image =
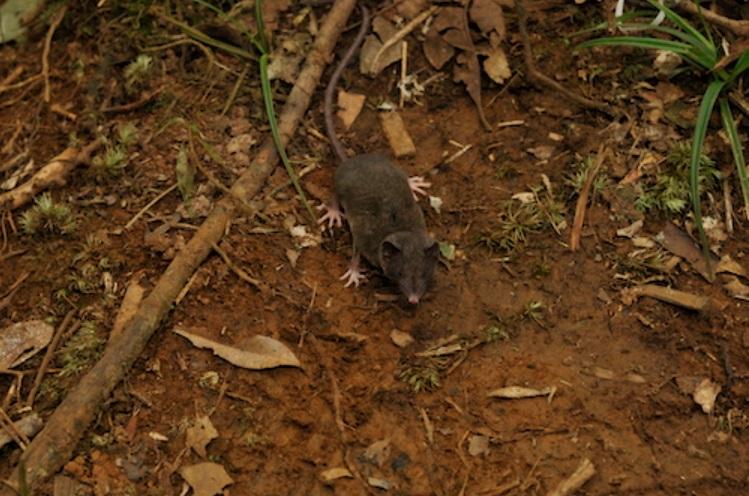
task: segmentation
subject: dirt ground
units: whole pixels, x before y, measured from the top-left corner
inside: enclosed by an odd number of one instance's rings
[[[642,218],[641,238],[652,239],[669,221],[683,227],[688,208],[680,214],[636,210],[626,187],[616,185],[648,152],[661,156],[691,136],[691,128],[651,114],[659,102],[693,120],[704,85],[689,73],[667,80],[653,74],[651,53],[625,49],[575,51],[561,40],[603,16],[600,4],[550,0],[529,5],[529,31],[538,66],[558,83],[627,112],[628,119],[582,108],[549,88],[534,86],[525,78],[516,15],[506,8],[507,38],[504,43],[514,75],[504,86],[483,78],[483,103],[492,130],[484,130],[465,88],[448,76],[431,84],[419,102],[399,110],[418,152],[396,161],[407,173],[427,176],[431,194],[443,202],[439,213],[421,199],[431,235],[456,249],[454,257],[438,266],[433,287],[417,307],[401,301],[394,286],[374,271],[360,288],[344,288],[338,277],[346,270],[352,244],[346,228],[301,242],[288,228],[306,223],[305,213],[281,166],[252,203],[256,216],[239,213],[220,245],[232,262],[273,289],[261,291],[239,278],[216,253],[211,255],[97,418],[61,474],[80,483],[80,494],[186,494],[181,468],[207,460],[222,466],[233,480],[223,494],[248,495],[400,494],[405,495],[546,495],[588,458],[597,470],[578,495],[749,495],[749,309],[724,288],[725,274],[710,284],[685,260],[668,271],[654,269],[637,256],[633,240],[616,233]],[[127,91],[123,69],[149,46],[163,45],[178,29],[119,1],[97,10],[72,7],[55,35],[50,51],[52,100],[65,110],[56,113],[42,100],[42,81],[0,95],[0,164],[25,152],[25,158],[0,173],[2,182],[25,163],[44,164],[76,140],[84,144],[129,122],[137,128],[137,142],[127,148],[127,164],[113,174],[92,165],[76,169],[51,197],[70,206],[78,224],[69,234],[21,230],[24,207],[3,218],[4,255],[0,260],[0,296],[27,273],[6,307],[0,306],[0,327],[36,317],[58,323],[74,305],[81,328],[93,329],[93,353],[70,372],[63,342],[33,406],[45,418],[96,359],[108,337],[127,285],[137,278],[147,291],[223,192],[198,171],[197,194],[187,209],[177,188],[149,208],[128,230],[124,225],[175,181],[175,163],[190,141],[187,123],[196,126],[222,162],[200,151],[201,164],[229,186],[269,133],[253,63],[225,115],[221,113],[244,66],[241,60],[218,50],[203,51],[188,43],[151,51],[153,71],[138,93]],[[397,101],[397,63],[371,79],[350,65],[340,85],[348,91],[367,95],[368,103],[342,140],[356,152],[389,149],[375,106],[386,99]],[[301,182],[316,202],[331,192],[335,159],[325,139],[320,89],[287,152],[298,169],[314,166]],[[276,338],[291,349],[303,366],[251,371],[232,365],[172,332],[176,327],[237,347],[255,334]],[[566,179],[586,157],[594,156],[606,142],[608,186],[589,203],[579,252],[568,248],[577,195]],[[497,243],[519,192],[547,195],[546,176],[565,224],[531,227],[511,249]],[[661,284],[710,298],[710,310],[698,313],[646,297],[627,302],[621,291],[645,283]],[[45,26],[26,43],[0,46],[0,79],[22,65],[25,78],[39,72]],[[736,199],[733,231],[718,249],[743,265],[749,239]],[[186,426],[206,414],[218,433],[201,455],[188,447]],[[307,30],[308,22],[292,23],[304,6],[280,7],[272,27],[279,40]],[[711,414],[704,413],[685,385],[706,379],[722,386]],[[717,119],[708,134],[709,154],[724,172],[733,168]],[[3,407],[14,420],[24,415],[24,402],[6,394],[16,382],[13,375],[0,375]],[[517,399],[490,397],[491,392],[510,385],[545,390],[543,396]],[[408,36],[411,70],[433,75],[414,33]],[[21,452],[15,444],[0,449],[0,475],[8,477]],[[29,371],[20,396],[27,394],[43,352],[17,368]],[[721,194],[704,202],[707,213],[724,218]],[[156,96],[135,108],[110,110],[158,88]],[[327,469],[344,468],[352,475],[323,482]],[[274,81],[278,107],[291,85]],[[197,4],[177,9],[187,20]],[[471,147],[452,161],[446,160],[467,144]],[[51,481],[37,494],[54,494]],[[354,34],[347,30],[337,53]],[[678,100],[662,96],[680,91]],[[326,9],[314,7],[318,20]]]

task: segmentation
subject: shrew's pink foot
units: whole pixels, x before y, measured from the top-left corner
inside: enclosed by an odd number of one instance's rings
[[[353,254],[348,270],[338,279],[346,281],[344,287],[348,287],[353,284],[356,288],[357,287],[366,280],[366,276],[363,272],[360,267],[360,256],[357,254]]]
[[[322,225],[323,229],[327,228],[332,229],[335,227],[341,227],[344,216],[339,207],[337,202],[331,202],[331,204],[322,204],[316,207],[318,211],[324,212],[324,214],[319,218],[317,222]]]
[[[408,178],[409,187],[413,195],[414,200],[418,201],[418,194],[425,196],[429,194],[423,189],[430,187],[431,183],[425,180],[423,176],[413,176]]]

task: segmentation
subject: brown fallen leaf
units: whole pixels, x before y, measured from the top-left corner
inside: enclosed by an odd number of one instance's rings
[[[486,396],[491,397],[495,397],[505,399],[516,399],[531,398],[541,396],[549,396],[549,400],[555,393],[557,388],[554,386],[547,387],[539,389],[517,386],[510,386],[506,387],[500,388],[491,392]]]
[[[742,265],[735,261],[728,255],[724,255],[718,262],[715,268],[716,273],[726,273],[735,275],[743,277],[747,277],[746,271]]]
[[[402,0],[396,3],[395,6],[397,13],[407,19],[411,19],[415,17],[424,10],[429,7],[429,0]]]
[[[400,60],[402,56],[401,47],[401,43],[396,43],[380,53],[385,42],[393,37],[398,33],[398,29],[391,23],[382,16],[376,16],[372,22],[372,29],[376,34],[369,35],[365,40],[360,50],[360,72],[366,75],[375,75],[391,64]]]
[[[345,129],[349,129],[360,113],[366,100],[366,96],[359,94],[340,91],[338,95],[338,109],[337,115],[344,125]]]
[[[489,130],[491,127],[484,114],[482,103],[480,77],[480,69],[477,57],[473,52],[464,51],[457,56],[453,78],[455,82],[463,82],[478,111],[480,120],[485,129]]]
[[[214,496],[222,492],[223,488],[233,483],[233,479],[229,476],[223,466],[210,462],[205,462],[183,467],[179,470],[180,474],[193,489],[193,496]]]
[[[678,256],[684,259],[704,278],[710,282],[713,282],[710,275],[701,250],[694,242],[688,234],[670,222],[666,222],[661,232],[655,238],[665,249]],[[718,261],[713,257],[711,264],[713,265]]]
[[[449,28],[458,28],[462,29],[464,24],[464,13],[462,7],[441,7],[437,13],[432,24],[432,28],[438,32],[441,32]]]
[[[285,345],[274,339],[263,336],[252,336],[241,349],[216,342],[204,337],[175,328],[173,332],[187,339],[196,347],[210,349],[219,357],[237,366],[249,369],[256,370],[286,366],[301,367],[300,363],[296,357]]]
[[[734,276],[730,276],[728,282],[723,285],[723,286],[729,293],[733,298],[744,300],[749,300],[749,287],[741,282],[738,278]]]
[[[433,29],[429,31],[423,44],[423,49],[425,56],[430,64],[437,70],[441,69],[453,56],[455,53],[455,49],[448,43]]]
[[[499,5],[492,0],[474,0],[471,4],[469,13],[472,21],[478,26],[484,36],[488,36],[494,30],[502,41],[506,36],[506,30],[504,17],[502,9]]]
[[[218,433],[208,416],[203,416],[194,419],[186,430],[186,446],[194,450],[199,455],[204,458],[207,456],[206,449],[207,445],[214,439],[218,437]]]
[[[390,337],[394,344],[400,348],[404,348],[414,343],[414,338],[408,333],[395,329],[390,333]]]
[[[390,445],[390,440],[386,438],[375,442],[368,446],[362,455],[365,460],[381,468],[389,458],[391,450]]]
[[[9,369],[19,365],[46,347],[49,343],[53,335],[54,331],[52,326],[41,320],[28,320],[30,321],[19,322],[6,327],[0,330],[0,369]]]

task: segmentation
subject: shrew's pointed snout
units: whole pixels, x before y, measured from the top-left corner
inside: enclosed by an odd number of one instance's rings
[[[411,304],[415,305],[419,303],[420,299],[419,295],[413,294],[409,296],[408,297],[408,302]]]

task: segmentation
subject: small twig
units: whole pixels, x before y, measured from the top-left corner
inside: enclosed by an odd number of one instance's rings
[[[7,414],[3,408],[0,408],[0,425],[7,433],[10,438],[24,451],[25,451],[30,440],[23,433],[19,431],[12,420]]]
[[[239,278],[248,283],[260,291],[265,293],[266,289],[265,284],[259,280],[254,278],[233,263],[226,253],[214,242],[212,246],[214,250],[223,260],[226,264]]]
[[[25,272],[14,282],[2,296],[4,297],[8,295],[12,292],[14,291],[28,278],[31,273],[29,272]]]
[[[23,130],[24,126],[20,118],[17,122],[16,127],[11,137],[6,142],[0,150],[0,154],[8,154],[12,151],[18,137]],[[14,157],[4,164],[0,166],[0,171],[6,170],[14,166],[16,162],[21,160],[29,154],[25,151]]]
[[[235,100],[239,90],[243,83],[249,70],[250,65],[246,63],[240,74],[228,97],[226,102],[220,114],[222,117],[226,114],[231,106]]]
[[[727,178],[723,178],[722,185],[724,204],[725,216],[726,230],[728,234],[733,234],[734,230],[733,215],[734,214],[733,209],[731,198],[731,188],[730,183]],[[749,212],[746,212],[748,216]]]
[[[0,83],[0,88],[4,87],[13,83],[25,70],[25,66],[21,65],[17,65],[11,73],[6,76]]]
[[[21,88],[28,85],[38,82],[42,77],[41,73],[28,78],[25,80],[12,84],[5,86],[0,84],[0,94],[5,92],[10,91]]]
[[[51,99],[51,90],[49,80],[49,55],[52,39],[56,30],[59,26],[63,19],[68,7],[66,3],[55,13],[45,38],[42,59],[42,76],[44,79],[44,96],[43,96],[45,103],[50,103]]]
[[[36,395],[53,357],[55,351],[62,337],[76,313],[78,309],[73,309],[67,313],[55,333],[47,348],[47,350],[36,375],[33,385],[26,402],[29,407],[32,407]],[[80,324],[74,324],[72,328],[76,327]]]
[[[15,256],[21,255],[27,251],[28,250],[24,248],[16,250],[10,251],[1,255],[0,256],[0,263]],[[3,238],[4,243],[4,247],[8,245],[7,244],[5,232],[3,232],[4,236],[4,240]]]
[[[565,480],[559,483],[555,489],[547,493],[547,496],[566,496],[574,493],[579,489],[591,478],[597,473],[594,465],[590,460],[586,458],[579,465],[573,474],[571,475]]]
[[[587,108],[595,109],[610,115],[616,114],[608,105],[594,101],[576,93],[572,92],[538,70],[535,65],[530,41],[527,30],[527,14],[524,5],[524,0],[515,0],[515,7],[518,15],[519,29],[523,45],[524,53],[524,59],[529,78],[537,82],[549,87],[562,94],[577,103]]]
[[[678,7],[694,15],[703,17],[707,21],[719,26],[727,29],[740,36],[749,36],[749,21],[737,20],[725,17],[709,9],[700,7],[698,4],[693,3],[693,0],[683,1],[685,0],[677,0]]]
[[[107,113],[122,113],[131,111],[139,108],[143,106],[160,94],[164,89],[164,87],[158,87],[158,88],[142,94],[141,98],[136,101],[130,103],[119,105],[102,108],[100,112]]]
[[[401,65],[400,84],[398,85],[400,90],[400,94],[399,107],[403,108],[405,103],[406,87],[407,70],[408,58],[407,42],[403,41],[401,44]]]
[[[137,212],[125,226],[125,230],[129,230],[141,216],[147,212],[151,208],[162,199],[170,193],[177,188],[177,183],[175,183],[163,191],[158,195],[150,202],[146,205],[138,212]]]
[[[572,251],[577,251],[580,245],[581,233],[584,222],[588,199],[593,182],[599,170],[602,165],[606,155],[604,152],[605,146],[601,144],[598,150],[597,159],[595,165],[587,170],[585,182],[579,194],[576,206],[574,219],[570,237],[570,247]]]

